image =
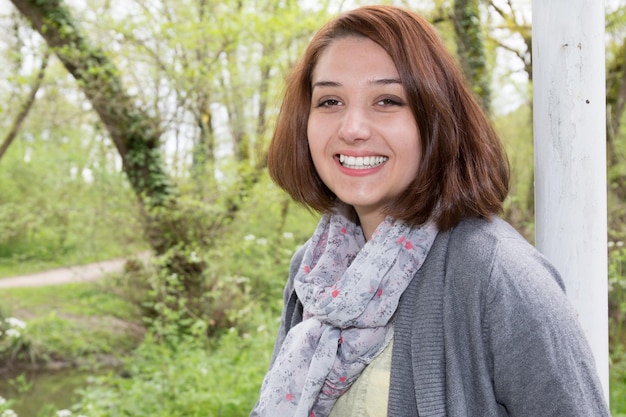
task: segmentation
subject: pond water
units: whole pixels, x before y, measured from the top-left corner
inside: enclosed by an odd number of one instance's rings
[[[76,401],[75,389],[85,386],[86,380],[95,373],[76,369],[63,369],[54,371],[25,371],[20,374],[0,374],[0,395],[8,400],[17,400],[12,407],[19,417],[35,417],[44,409],[49,410],[51,405],[54,410],[67,409]],[[25,382],[30,386],[26,392],[20,392],[19,386]]]

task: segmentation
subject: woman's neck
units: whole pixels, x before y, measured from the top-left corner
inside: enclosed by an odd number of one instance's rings
[[[357,215],[359,223],[362,229],[365,239],[370,241],[374,232],[378,226],[384,219],[385,215],[379,212],[373,212],[365,213],[357,211]]]

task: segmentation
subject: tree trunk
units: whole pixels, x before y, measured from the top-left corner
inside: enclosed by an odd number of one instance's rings
[[[101,49],[92,45],[82,32],[61,0],[11,0],[14,5],[30,22],[34,29],[38,31],[66,68],[78,82],[82,90],[91,103],[110,135],[122,159],[123,168],[146,215],[146,226],[147,238],[157,253],[163,252],[171,242],[163,236],[167,234],[154,219],[150,219],[150,209],[171,203],[174,191],[164,167],[159,146],[161,133],[158,121],[136,105],[133,99],[125,90],[116,67]]]
[[[480,101],[484,110],[489,114],[491,103],[491,95],[489,79],[489,75],[483,41],[482,30],[478,0],[456,0],[454,7],[454,25],[457,42],[458,54],[464,72],[471,85],[472,89]]]

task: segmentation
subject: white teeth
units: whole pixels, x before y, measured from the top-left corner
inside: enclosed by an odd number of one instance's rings
[[[345,167],[353,169],[366,169],[375,167],[382,164],[388,160],[388,158],[383,156],[373,156],[357,157],[340,154],[339,157],[340,163]]]

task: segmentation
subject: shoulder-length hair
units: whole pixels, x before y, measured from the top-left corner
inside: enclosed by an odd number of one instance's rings
[[[395,64],[418,127],[421,144],[421,160],[416,177],[404,193],[385,209],[387,214],[417,226],[433,218],[441,231],[455,226],[465,216],[488,218],[500,212],[509,187],[509,164],[502,144],[486,115],[474,97],[456,61],[446,48],[435,29],[422,17],[408,10],[391,6],[366,6],[341,14],[321,28],[313,37],[299,63],[295,66],[287,80],[286,91],[267,156],[268,169],[272,179],[296,201],[313,210],[322,212],[334,209],[338,205],[337,197],[323,182],[315,169],[308,146],[307,127],[312,95],[312,73],[321,53],[336,39],[352,36],[366,37],[383,47]]]

